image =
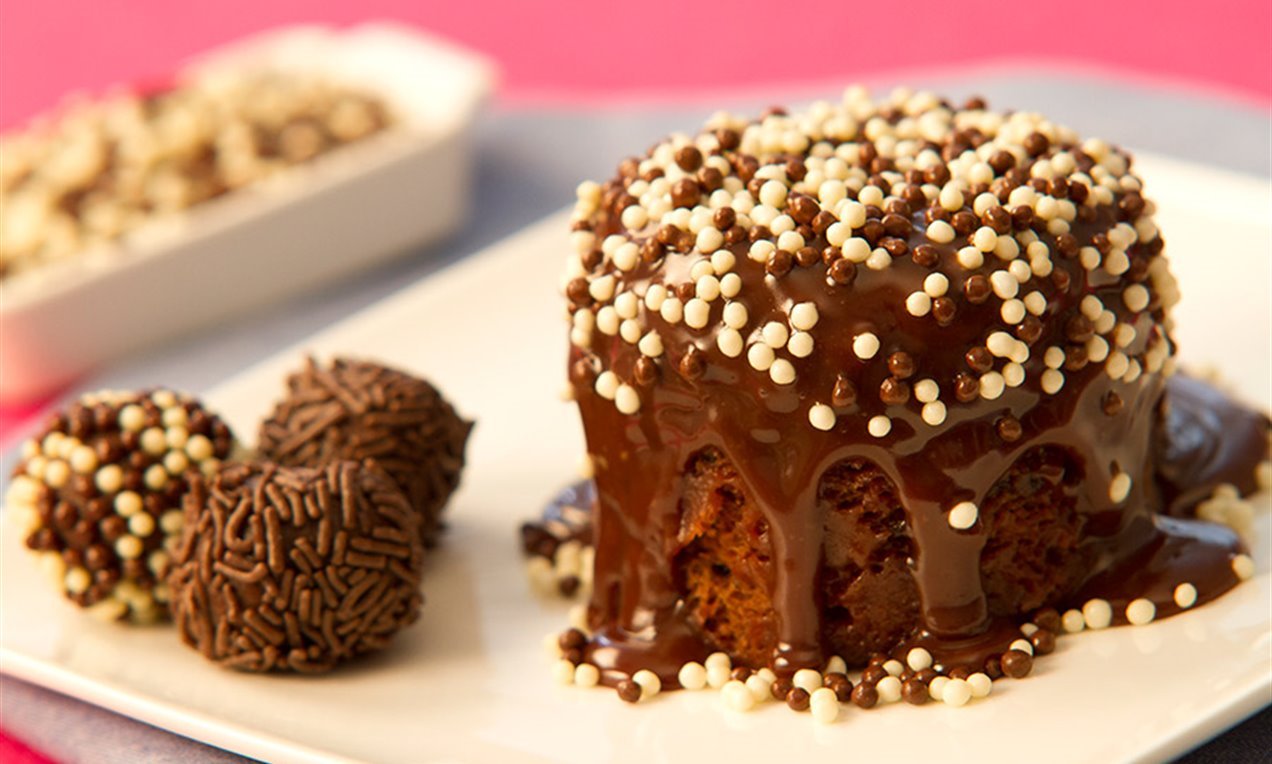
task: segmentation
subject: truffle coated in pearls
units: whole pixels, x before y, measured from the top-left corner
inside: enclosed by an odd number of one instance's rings
[[[167,618],[169,591],[162,583],[168,567],[167,546],[180,534],[180,525],[169,522],[169,515],[177,513],[192,473],[212,470],[230,455],[234,440],[227,425],[189,396],[160,389],[144,391],[103,391],[87,394],[52,416],[42,430],[24,444],[6,500],[17,522],[27,547],[59,562],[56,581],[66,598],[102,617],[146,623]],[[189,440],[187,426],[197,424],[203,447],[188,455],[184,449]],[[167,421],[175,432],[172,445],[160,425]]]

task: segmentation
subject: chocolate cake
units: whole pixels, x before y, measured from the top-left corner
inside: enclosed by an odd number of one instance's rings
[[[257,445],[261,455],[282,465],[320,467],[334,460],[375,460],[396,482],[420,516],[420,536],[429,547],[436,542],[442,528],[441,514],[450,496],[458,486],[464,463],[465,447],[474,423],[462,419],[437,389],[426,380],[370,361],[336,358],[326,367],[309,358],[303,369],[287,378],[288,395],[261,424]]]
[[[43,429],[23,444],[5,505],[17,523],[26,546],[40,555],[40,562],[69,600],[108,620],[154,621],[167,616],[168,590],[163,581],[170,562],[168,541],[180,535],[183,523],[181,504],[192,476],[215,470],[231,453],[234,439],[227,425],[190,396],[162,389],[142,392],[103,391],[86,395],[52,416]]]
[[[594,582],[586,619],[587,640],[572,652],[614,686],[650,669],[667,687],[697,676],[708,653],[723,652],[725,664],[788,679],[800,670],[868,666],[857,698],[918,699],[912,680],[948,689],[947,703],[961,705],[997,676],[1023,676],[1062,630],[1152,620],[1216,598],[1250,573],[1250,558],[1231,529],[1189,517],[1195,504],[1225,483],[1248,493],[1267,454],[1268,421],[1202,384],[1176,376],[1170,312],[1179,295],[1148,198],[1126,152],[1028,112],[997,113],[976,99],[958,108],[928,93],[899,92],[881,103],[852,88],[839,103],[819,103],[796,115],[775,108],[756,121],[717,114],[698,135],[675,135],[621,164],[613,179],[579,186],[564,287],[570,318],[569,380],[580,410],[594,476]]]
[[[396,632],[417,619],[422,600],[419,590],[424,550],[419,538],[418,517],[391,479],[373,462],[334,461],[322,469],[281,467],[267,462],[247,462],[228,465],[208,480],[196,479],[185,501],[185,531],[173,550],[170,576],[173,618],[184,641],[221,666],[247,671],[325,672],[351,657],[384,648]]]

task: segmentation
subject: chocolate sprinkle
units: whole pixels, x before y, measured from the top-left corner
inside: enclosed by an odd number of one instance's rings
[[[173,616],[183,641],[223,667],[255,672],[277,671],[324,672],[357,655],[383,649],[397,631],[417,619],[422,600],[419,590],[424,550],[419,537],[419,519],[391,478],[373,462],[336,461],[323,468],[281,467],[264,461],[227,466],[211,479],[195,479],[185,501],[185,531],[173,554],[173,567],[169,580],[173,595]]]
[[[459,484],[464,461],[465,445],[474,424],[461,418],[431,383],[400,371],[370,362],[337,358],[325,369],[310,357],[304,368],[287,379],[288,395],[261,425],[258,440],[261,455],[282,465],[320,467],[332,461],[374,459],[400,487],[421,518],[420,535],[427,546],[435,543],[442,528],[440,517],[446,503]]]

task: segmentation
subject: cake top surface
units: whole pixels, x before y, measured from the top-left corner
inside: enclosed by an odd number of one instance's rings
[[[996,113],[975,99],[958,109],[929,93],[898,91],[878,102],[860,88],[849,88],[839,103],[817,102],[802,114],[771,110],[755,121],[717,113],[696,136],[676,134],[621,164],[614,179],[580,184],[564,286],[576,359],[570,374],[627,414],[638,414],[666,374],[747,387],[772,411],[802,418],[804,426],[829,431],[849,421],[868,438],[885,438],[900,417],[916,432],[954,422],[954,411],[1027,391],[1034,400],[1057,394],[1076,377],[1084,387],[1102,369],[1110,382],[1131,385],[1173,368],[1168,309],[1179,299],[1152,213],[1127,153],[1031,113]]]

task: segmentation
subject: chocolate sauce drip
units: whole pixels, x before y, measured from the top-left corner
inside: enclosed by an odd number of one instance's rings
[[[786,669],[821,665],[823,640],[814,580],[821,561],[821,518],[813,516],[819,475],[839,460],[866,457],[881,467],[901,488],[920,550],[916,578],[923,592],[924,612],[904,646],[923,645],[945,665],[978,665],[1019,636],[1015,620],[987,616],[978,568],[982,536],[950,530],[942,511],[952,497],[981,499],[1022,452],[1045,441],[1076,453],[1087,471],[1079,493],[1080,511],[1090,519],[1080,553],[1095,562],[1084,579],[1053,607],[1078,607],[1091,596],[1109,600],[1119,622],[1126,603],[1140,596],[1154,601],[1159,618],[1180,612],[1172,597],[1178,583],[1193,583],[1200,603],[1216,598],[1237,583],[1230,561],[1242,546],[1229,528],[1160,514],[1186,515],[1220,483],[1252,491],[1256,465],[1267,456],[1267,419],[1206,384],[1180,375],[1165,382],[1165,406],[1158,395],[1144,395],[1111,418],[1103,412],[1101,374],[1080,395],[1054,399],[1047,405],[1006,409],[1020,414],[1027,436],[1006,445],[985,422],[967,421],[922,449],[905,448],[914,435],[896,438],[889,449],[859,442],[816,448],[810,438],[788,450],[738,433],[759,430],[752,418],[763,414],[726,409],[729,401],[685,395],[661,399],[655,425],[643,427],[596,402],[584,421],[625,420],[628,426],[609,430],[589,427],[591,449],[597,455],[599,493],[586,483],[570,488],[550,513],[559,516],[562,501],[576,510],[595,500],[596,584],[589,617],[595,634],[589,656],[611,680],[647,667],[671,680],[685,660],[700,660],[713,649],[689,623],[670,571],[679,519],[681,470],[689,456],[710,445],[719,448],[737,464],[752,497],[759,497],[781,545],[774,550],[786,563],[771,595],[785,636],[772,664]],[[1113,509],[1090,443],[1098,443],[1101,427],[1138,427],[1113,453],[1101,445],[1103,457],[1116,456],[1120,464],[1142,464],[1127,502]],[[957,481],[944,476],[960,465]]]

